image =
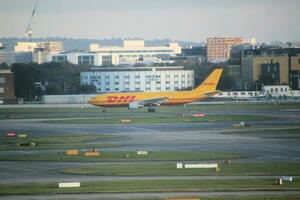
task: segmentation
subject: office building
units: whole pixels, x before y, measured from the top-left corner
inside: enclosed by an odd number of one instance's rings
[[[188,46],[184,48],[182,48],[182,52],[181,55],[184,56],[197,56],[206,57],[207,49],[207,47],[205,46]]]
[[[242,44],[240,45],[236,45],[232,46],[230,54],[230,58],[228,61],[227,69],[228,71],[228,75],[234,79],[235,81],[235,85],[234,89],[241,89],[241,62],[245,55],[245,51],[248,50],[253,50],[259,48],[257,45],[246,44]]]
[[[171,57],[175,57],[176,55],[181,54],[181,48],[178,43],[170,43],[166,46],[145,46],[144,41],[142,40],[123,40],[123,46],[102,46],[98,44],[90,44],[90,55],[94,55],[94,59],[99,62],[95,62],[95,65],[102,65],[106,66],[115,65],[132,65],[138,63],[148,64],[149,65],[155,63],[160,63],[170,59]]]
[[[44,50],[49,52],[50,53],[56,53],[63,52],[63,46],[62,42],[54,41],[50,41],[52,42],[18,42],[15,47],[14,50],[16,52],[34,52],[36,48],[44,49]]]
[[[194,70],[186,70],[181,66],[173,66],[171,67],[114,67],[96,68],[90,71],[81,72],[81,85],[95,85],[98,93],[112,92],[131,91],[144,91],[148,92],[165,91],[170,91],[181,90],[187,88],[194,88]]]
[[[176,56],[176,57],[172,59],[179,61],[187,62],[191,64],[194,63],[205,62],[207,57],[206,55],[207,51],[206,46],[187,46],[184,48],[182,48],[182,52],[180,56]]]
[[[33,53],[32,54],[32,62],[40,64],[45,63],[47,62],[47,58],[49,53],[50,52],[43,48],[35,48]]]
[[[38,46],[38,43],[36,42],[17,42],[17,43],[14,48],[14,51],[17,52],[33,52],[35,48],[39,47]]]
[[[239,38],[241,37],[233,38],[229,38],[215,37],[213,38],[208,38],[207,41],[207,61],[210,62],[223,62],[229,59],[230,57],[231,47],[235,45],[248,43],[251,44],[255,44],[256,40],[254,38],[249,40],[250,39]]]
[[[96,53],[82,52],[69,52],[67,53],[53,54],[49,54],[47,60],[49,62],[56,62],[58,63],[69,62],[73,64],[80,64],[96,66],[110,66],[114,65],[119,62],[116,61],[117,57],[109,54]]]
[[[58,52],[56,53],[63,52],[64,50],[63,43],[61,42],[55,41],[51,41],[49,42],[44,42],[39,45],[39,48],[42,48],[46,50],[47,52],[48,50],[50,54],[51,53]]]
[[[171,43],[166,46],[154,46],[149,47],[145,45],[143,40],[123,40],[123,46],[102,46],[98,44],[90,44],[90,52],[76,52],[56,53],[52,53],[48,55],[47,60],[49,62],[69,62],[75,64],[83,64],[95,66],[115,66],[120,65],[129,66],[137,64],[141,64],[150,65],[158,63],[171,63],[170,58],[175,56],[181,53],[181,47],[176,43]]]
[[[124,40],[123,42],[123,46],[102,46],[98,44],[90,44],[90,52],[94,52],[109,53],[114,54],[125,57],[149,57],[155,56],[168,57],[176,56],[177,54],[181,54],[181,48],[178,43],[174,42],[172,42],[165,46],[145,46],[144,41],[142,40]]]
[[[246,50],[244,55],[241,60],[241,71],[242,89],[248,90],[260,88],[264,85],[288,85],[294,90],[300,89],[300,49],[292,48],[287,48],[285,49],[268,49]]]
[[[62,42],[52,41],[50,42],[18,42],[15,47],[14,50],[15,52],[20,54],[25,52],[30,53],[28,52],[32,53],[32,58],[31,62],[35,62],[39,64],[47,62],[48,53],[49,54],[57,54],[63,51],[63,46]]]

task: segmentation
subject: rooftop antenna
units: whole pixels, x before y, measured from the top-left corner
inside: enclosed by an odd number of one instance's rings
[[[31,42],[32,36],[32,30],[31,26],[33,18],[35,14],[39,1],[40,0],[36,0],[36,2],[34,6],[34,8],[32,12],[32,15],[31,16],[25,32],[25,37],[27,37]]]

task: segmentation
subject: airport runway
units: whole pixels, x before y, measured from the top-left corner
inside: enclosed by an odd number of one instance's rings
[[[251,154],[253,159],[264,160],[289,160],[300,161],[300,137],[296,134],[291,134],[287,135],[281,134],[273,134],[269,133],[265,134],[237,134],[226,132],[226,129],[232,127],[232,122],[210,122],[171,124],[150,124],[128,125],[81,124],[57,124],[43,123],[33,120],[0,120],[0,126],[2,131],[17,131],[21,130],[28,133],[37,135],[56,134],[86,134],[90,133],[99,134],[114,134],[122,137],[108,142],[114,144],[123,145],[117,148],[104,149],[102,150],[121,151],[135,151],[139,149],[146,149],[152,151],[188,151],[221,152],[225,151],[232,152],[237,152]],[[291,117],[287,118],[282,117],[278,120],[249,122],[252,127],[280,127],[284,126],[289,127],[300,125],[300,121],[293,111]],[[1,151],[0,155],[10,154],[14,153],[18,154],[18,151]],[[21,152],[36,153],[41,153],[46,151],[29,150]]]
[[[9,120],[0,120],[0,128],[2,132],[11,131],[24,131],[28,133],[36,135],[59,134],[114,134],[122,137],[108,142],[121,145],[121,147],[102,149],[104,151],[135,151],[141,149],[146,149],[152,151],[190,151],[213,152],[237,152],[249,154],[252,156],[245,161],[263,161],[267,160],[300,162],[300,136],[297,134],[274,134],[270,133],[262,134],[249,133],[245,134],[237,134],[225,131],[232,126],[232,122],[211,122],[189,123],[165,124],[114,125],[94,124],[58,124],[42,123],[35,119],[14,119]],[[88,166],[102,164],[100,163],[44,162],[0,161],[0,183],[45,182],[53,181],[98,180],[123,180],[129,177],[94,177],[64,174],[58,173],[59,170],[70,167]],[[205,112],[212,114],[241,114],[275,116],[279,118],[271,121],[250,121],[251,127],[287,127],[300,126],[300,110],[296,110],[254,111],[236,111],[232,112],[228,111],[224,112],[217,111]],[[106,199],[112,197],[116,199],[124,197],[124,195],[129,198],[134,197],[138,198],[145,194],[133,193],[135,194],[97,194],[81,195],[29,196],[8,196],[0,199],[93,199]],[[19,154],[21,151],[1,151],[0,155],[15,154]],[[216,195],[224,193],[187,193],[189,195]],[[46,152],[41,150],[26,151],[29,153],[41,153]],[[188,177],[191,179],[207,179],[208,177]],[[157,193],[149,193],[147,197],[157,196]],[[145,179],[153,179],[153,177],[141,177]],[[262,196],[271,192],[261,192]],[[176,179],[181,177],[167,177]],[[178,195],[185,195],[185,193],[178,193]],[[279,191],[278,194],[285,194]],[[275,194],[278,192],[273,192],[270,194]],[[105,115],[113,115],[109,113]],[[298,196],[300,192],[296,192]],[[164,194],[168,196],[171,194]]]
[[[135,151],[139,149],[146,149],[152,151],[190,151],[213,152],[237,152],[251,154],[250,160],[255,160],[266,161],[264,160],[291,161],[300,162],[300,138],[295,136],[291,137],[268,133],[264,135],[250,134],[241,135],[241,134],[224,133],[222,127],[228,127],[232,125],[226,122],[214,123],[180,124],[172,124],[171,126],[167,124],[145,125],[94,125],[50,124],[41,124],[37,122],[16,123],[11,122],[3,124],[6,128],[14,126],[19,126],[23,130],[28,132],[32,131],[37,134],[66,133],[90,133],[105,134],[109,133],[122,136],[121,138],[109,142],[116,144],[122,144],[123,146],[117,148],[105,149],[103,150],[128,151]],[[2,161],[0,164],[0,182],[5,182],[11,180],[24,182],[30,180],[32,176],[36,178],[41,177],[41,181],[45,180],[45,176],[50,179],[60,177],[74,179],[76,175],[63,175],[56,172],[64,168],[80,166],[90,166],[97,163],[42,162],[12,162]],[[1,151],[2,155],[8,154],[33,153],[41,153],[46,152],[43,150],[29,150],[25,151]],[[259,125],[264,122],[253,123]],[[274,126],[278,125],[278,122],[271,125]]]

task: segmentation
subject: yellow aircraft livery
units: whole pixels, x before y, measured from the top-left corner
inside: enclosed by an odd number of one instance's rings
[[[90,99],[88,102],[93,105],[103,107],[111,107],[128,106],[129,109],[137,109],[145,106],[149,107],[148,112],[152,112],[156,111],[151,106],[168,105],[176,105],[189,103],[203,99],[208,97],[217,93],[216,88],[220,79],[223,69],[215,69],[198,87],[193,90],[189,91],[162,92],[130,92],[112,93],[100,94]]]

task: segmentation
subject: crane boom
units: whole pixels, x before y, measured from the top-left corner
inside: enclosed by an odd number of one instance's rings
[[[36,0],[36,2],[30,18],[29,22],[25,31],[25,37],[29,37],[27,38],[31,39],[32,33],[32,31],[31,24],[37,8],[39,1],[40,0]]]

